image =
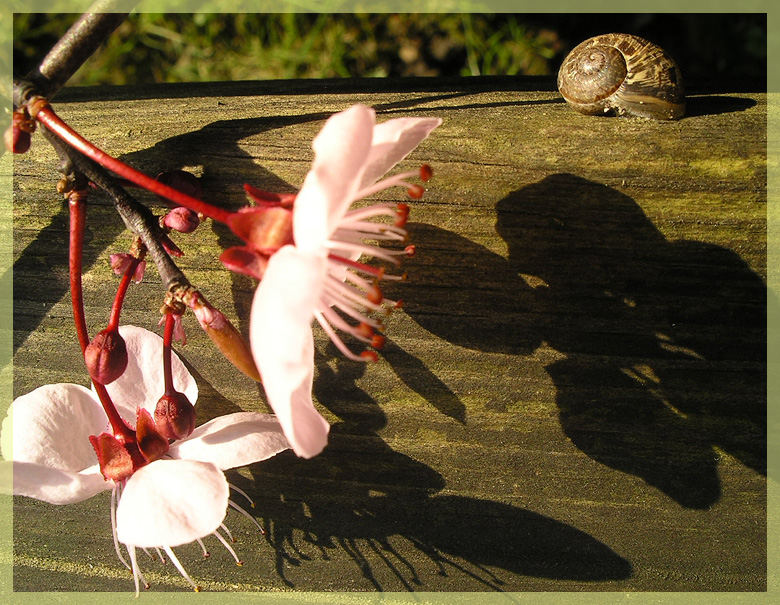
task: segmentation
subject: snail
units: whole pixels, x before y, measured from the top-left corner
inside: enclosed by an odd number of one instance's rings
[[[613,112],[619,115],[630,115],[661,120],[672,120],[681,118],[685,110],[685,104],[681,73],[675,61],[661,48],[644,39],[634,35],[613,33],[601,35],[588,39],[576,46],[563,61],[558,74],[558,88],[565,100],[577,111],[587,114],[604,114]]]

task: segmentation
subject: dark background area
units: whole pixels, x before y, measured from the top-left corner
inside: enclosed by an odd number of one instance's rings
[[[767,14],[482,14],[145,14],[133,14],[70,83],[79,85],[301,78],[503,75],[553,75],[570,49],[585,38],[602,33],[623,32],[642,36],[665,48],[678,62],[687,81],[698,82],[749,82],[753,88],[766,89]],[[77,16],[65,14],[15,14],[14,19],[14,74],[21,75],[34,67]]]

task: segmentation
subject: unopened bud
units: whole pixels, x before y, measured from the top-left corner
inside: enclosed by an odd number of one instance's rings
[[[189,436],[195,428],[195,411],[194,407],[183,393],[173,390],[170,394],[166,393],[158,400],[154,415],[154,419],[157,430],[164,438],[175,440]]]
[[[249,347],[238,331],[222,312],[212,306],[200,296],[193,300],[190,305],[202,328],[224,356],[237,368],[249,377],[256,381],[260,382],[260,375]]]
[[[91,377],[95,382],[106,385],[112,382],[122,375],[128,364],[128,357],[125,342],[116,329],[105,329],[97,334],[86,348],[84,354],[86,366]]]
[[[165,227],[184,233],[189,233],[193,231],[198,227],[200,220],[197,213],[190,209],[183,207],[177,207],[165,215],[162,222]]]

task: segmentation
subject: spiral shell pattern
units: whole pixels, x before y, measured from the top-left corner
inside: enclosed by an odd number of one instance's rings
[[[631,115],[661,120],[678,119],[684,115],[685,105],[681,73],[676,63],[664,50],[642,38],[628,34],[604,34],[584,41],[572,50],[561,65],[558,75],[558,88],[565,100],[577,111],[587,114],[601,114],[614,112],[620,115]]]

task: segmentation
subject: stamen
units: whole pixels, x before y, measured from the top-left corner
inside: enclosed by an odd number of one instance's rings
[[[255,504],[251,497],[244,491],[232,483],[228,483],[229,487],[244,497],[250,504],[252,508],[255,508]]]
[[[233,501],[229,499],[227,504],[232,508],[246,517],[251,521],[252,521],[262,535],[266,533],[264,529],[257,520],[244,509]]]
[[[345,306],[326,300],[322,300],[322,306],[323,312],[331,309],[331,303],[342,312],[356,321],[360,324],[366,324],[375,329],[383,329],[382,323],[377,320],[362,313],[359,310],[352,306]],[[342,329],[346,331],[350,331],[354,328],[345,322],[346,329],[336,324],[337,329]],[[326,312],[325,316],[330,322],[330,316]]]
[[[206,558],[210,557],[210,553],[209,552],[206,548],[203,542],[200,538],[196,538],[196,540],[201,547],[203,552],[203,557]]]
[[[407,190],[408,195],[413,199],[419,199],[423,197],[425,189],[421,186],[416,184],[411,184]]]
[[[331,340],[336,346],[348,359],[355,361],[366,361],[365,358],[352,352],[345,344],[319,310],[315,310],[314,315],[315,318],[325,331]]]
[[[140,589],[139,586],[139,580],[144,583],[144,588],[148,589],[150,585],[146,581],[137,563],[135,547],[127,545],[128,554],[129,554],[132,565],[132,569],[135,589],[135,596],[138,598]]]
[[[378,203],[367,206],[347,211],[344,215],[342,222],[360,221],[366,218],[370,218],[378,216],[385,216],[392,217],[397,215],[397,205],[386,203]]]
[[[383,248],[362,243],[356,243],[338,240],[329,240],[324,243],[325,248],[342,251],[354,252],[358,254],[379,258],[398,266],[399,262],[395,256],[404,255],[403,251],[388,250]]]
[[[371,340],[371,345],[373,348],[378,350],[383,348],[386,342],[386,336],[379,334],[374,334]]]
[[[162,547],[168,555],[170,559],[187,582],[192,586],[195,592],[201,592],[201,587],[197,585],[187,573],[184,569],[172,549],[167,546]]]
[[[232,535],[230,531],[224,523],[220,523],[220,528],[224,530],[226,533],[231,541],[231,542],[235,543],[236,541]]]
[[[117,536],[116,514],[117,498],[117,492],[120,488],[116,484],[111,491],[110,512],[110,518],[112,530],[112,535],[115,551],[120,561],[129,569],[132,569],[121,553]]]
[[[365,336],[360,329],[360,326],[368,326],[367,322],[362,322],[357,326],[351,325],[345,321],[336,311],[329,307],[324,306],[321,312],[325,320],[332,326],[342,331],[350,334],[362,341],[367,343],[370,342],[370,338]]]
[[[331,253],[328,254],[328,259],[362,272],[381,278],[384,274],[384,268],[373,266],[350,259]]]
[[[339,240],[339,236],[348,232],[352,234],[357,233],[363,238],[372,238],[378,240],[404,241],[408,235],[405,229],[399,225],[366,221],[346,222],[342,221],[331,239]]]
[[[382,309],[380,304],[375,303],[368,299],[366,293],[359,290],[352,286],[329,275],[325,285],[323,295],[334,298],[328,306],[335,304],[340,307],[366,308],[375,311]]]
[[[362,199],[393,186],[402,186],[409,187],[412,185],[404,180],[407,178],[412,178],[421,176],[419,172],[411,171],[394,175],[377,182],[372,185],[361,190],[355,194],[354,199]]]
[[[396,227],[404,227],[407,223],[410,210],[409,205],[401,203],[397,205],[397,216],[395,224]]]
[[[234,550],[227,542],[218,532],[218,530],[214,530],[216,531],[212,534],[217,537],[220,541],[230,553],[232,555],[238,566],[242,566],[243,563],[238,557]],[[226,531],[228,531],[223,524],[221,527]],[[231,537],[231,541],[235,541]]]
[[[378,285],[374,284],[366,291],[366,299],[375,304],[379,304],[383,301],[384,297],[382,292]]]

